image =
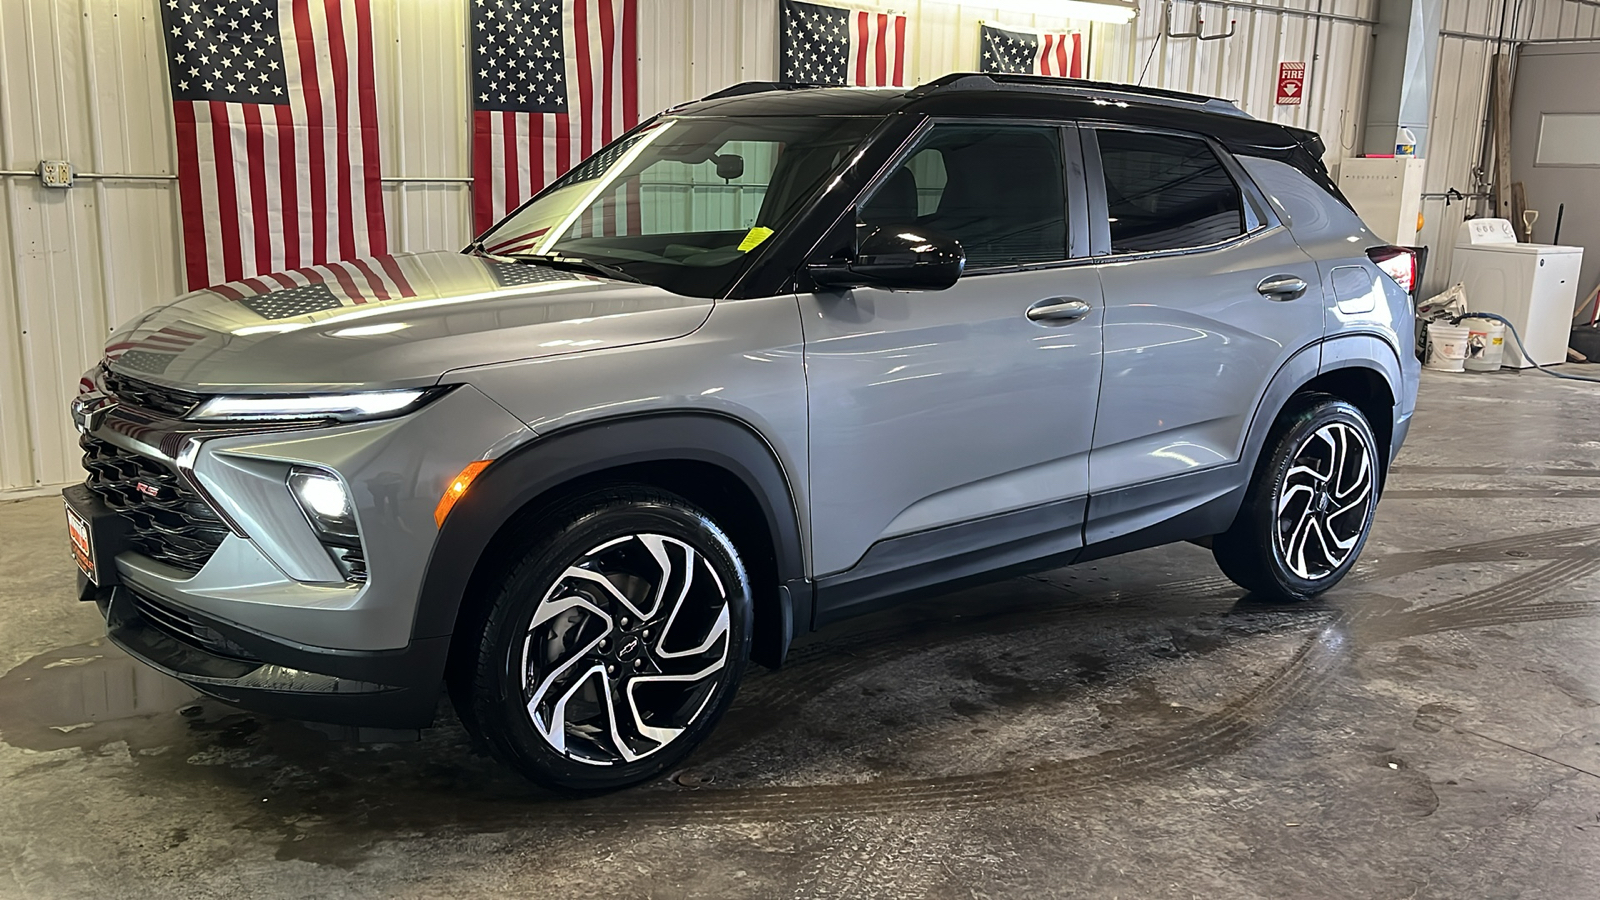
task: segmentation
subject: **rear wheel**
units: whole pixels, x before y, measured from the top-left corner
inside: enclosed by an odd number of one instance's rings
[[[1241,586],[1272,600],[1301,600],[1333,587],[1351,570],[1368,536],[1377,503],[1381,471],[1373,431],[1362,413],[1349,403],[1327,395],[1311,395],[1287,413],[1275,429],[1232,527],[1213,540],[1213,553],[1224,574]]]
[[[731,701],[745,666],[750,639],[751,589],[736,547],[708,516],[680,497],[650,488],[630,487],[598,491],[569,502],[545,520],[552,523],[505,577],[489,613],[468,698],[472,709],[462,717],[500,759],[547,787],[576,791],[610,790],[649,779],[679,762],[707,735]]]

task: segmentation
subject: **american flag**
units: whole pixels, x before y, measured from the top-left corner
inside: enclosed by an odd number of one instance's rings
[[[903,14],[844,8],[787,0],[781,0],[781,74],[783,82],[859,86],[905,86],[907,16]]]
[[[638,124],[636,0],[471,0],[473,135],[473,201],[475,230],[483,230],[555,179]],[[636,185],[601,202],[613,234],[620,223],[630,234],[639,232]]]
[[[417,297],[403,266],[404,257],[385,256],[334,262],[256,276],[210,286],[209,291],[242,305],[264,320],[275,321],[378,301]],[[219,333],[201,326],[189,327],[165,326],[150,332],[136,331],[127,338],[106,346],[106,361],[117,361],[121,370],[160,375],[177,355]],[[86,378],[80,381],[80,392],[93,389],[93,382]]]
[[[159,0],[175,115],[184,254],[189,287],[195,288],[287,268],[388,252],[379,176],[379,138],[369,0]]]
[[[110,344],[105,349],[105,360],[110,361],[119,361],[122,368],[159,375],[177,354],[203,340],[208,335],[189,329],[167,326],[131,339]],[[93,383],[85,378],[80,384],[80,389],[93,389]]]
[[[980,72],[1051,75],[1075,78],[1083,77],[1081,34],[1077,32],[1048,32],[998,27],[985,24],[981,26],[980,59]]]
[[[228,299],[238,302],[265,320],[278,320],[377,301],[414,297],[416,293],[395,256],[331,262],[325,265],[289,270],[213,286],[212,291]]]

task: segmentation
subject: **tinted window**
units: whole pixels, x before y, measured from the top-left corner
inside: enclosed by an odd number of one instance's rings
[[[1238,187],[1211,148],[1203,140],[1147,133],[1105,130],[1097,133],[1105,182],[1112,252],[1140,252],[1204,246],[1243,234],[1243,201]]]
[[[1048,126],[1010,126],[952,124],[935,126],[912,153],[861,207],[860,218],[870,225],[913,225],[952,236],[961,242],[971,267],[999,266],[1060,260],[1066,257],[1065,180],[1059,129]]]

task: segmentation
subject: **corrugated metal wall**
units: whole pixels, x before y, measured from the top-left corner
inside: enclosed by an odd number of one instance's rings
[[[1514,0],[1508,3],[1486,0],[1445,0],[1434,92],[1423,209],[1425,224],[1421,238],[1430,248],[1429,270],[1423,281],[1425,295],[1447,288],[1453,246],[1459,226],[1467,214],[1481,211],[1477,197],[1446,203],[1445,191],[1453,188],[1469,196],[1485,189],[1474,173],[1483,161],[1493,56],[1500,41],[1589,39],[1600,37],[1600,10],[1592,0]]]
[[[893,0],[876,5],[909,14],[910,78],[919,83],[949,72],[976,68],[980,22],[1081,30],[1088,38],[1088,78],[1198,92],[1233,99],[1254,116],[1321,131],[1330,149],[1330,162],[1337,162],[1339,147],[1353,148],[1361,126],[1371,28],[1379,0],[1264,0],[1224,4],[1181,1],[1172,5],[1172,31],[1196,31],[1196,19],[1204,17],[1206,34],[1234,27],[1234,37],[1212,41],[1180,39],[1157,42],[1165,30],[1164,2],[1141,0],[1141,14],[1133,25],[1113,25],[1058,17],[1009,13],[981,3],[952,3],[929,0]],[[777,3],[764,0],[650,0],[643,8],[641,107],[661,109],[740,81],[777,77]],[[1305,102],[1297,107],[1274,104],[1279,61],[1303,61],[1310,67]]]
[[[79,374],[95,360],[110,328],[181,290],[171,118],[156,0],[0,0],[0,171],[29,172],[43,159],[68,159],[80,172],[140,177],[82,178],[71,190],[45,190],[33,176],[0,175],[0,308],[0,490],[64,483],[78,477],[73,435],[65,412]],[[1234,37],[1219,41],[1157,40],[1165,25],[1161,0],[1141,0],[1141,18],[1126,27],[1002,12],[981,4],[901,0],[877,4],[911,15],[911,76],[916,82],[976,66],[979,22],[1079,29],[1087,35],[1089,77],[1200,92],[1234,99],[1256,116],[1317,129],[1326,136],[1330,163],[1359,142],[1370,28],[1378,0],[1268,0],[1173,4],[1173,29],[1190,32],[1203,7],[1206,32],[1235,25]],[[385,183],[392,245],[399,249],[454,248],[469,238],[466,2],[373,0]],[[777,0],[640,0],[641,110],[654,111],[742,80],[777,76]],[[1307,95],[1302,106],[1273,105],[1278,61],[1308,63]],[[1544,16],[1527,26],[1542,34]]]

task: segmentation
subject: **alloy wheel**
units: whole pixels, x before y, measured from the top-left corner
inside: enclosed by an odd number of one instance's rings
[[[731,612],[725,586],[707,558],[684,540],[646,532],[608,540],[583,554],[556,579],[534,612],[522,649],[523,702],[537,734],[555,751],[572,760],[597,766],[625,765],[651,756],[677,740],[711,704],[729,661]]]
[[[1330,422],[1313,431],[1296,449],[1277,492],[1276,515],[1276,549],[1284,565],[1299,578],[1313,581],[1328,577],[1342,566],[1358,548],[1369,521],[1369,512],[1374,499],[1374,469],[1371,452],[1361,432],[1346,422]]]

